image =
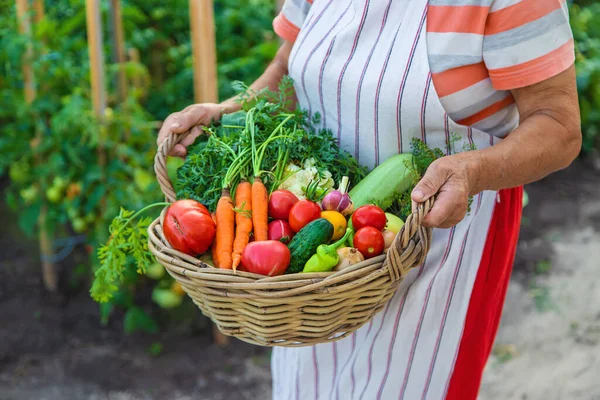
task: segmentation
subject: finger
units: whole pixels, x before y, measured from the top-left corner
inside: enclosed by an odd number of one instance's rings
[[[185,146],[179,143],[180,144],[176,144],[171,151],[170,154],[172,156],[183,158],[187,155],[187,150]]]
[[[196,125],[209,125],[212,121],[211,107],[206,104],[196,104],[188,107],[181,112],[175,114],[171,125],[172,129],[175,133],[181,133],[189,130]]]
[[[423,225],[428,227],[437,228],[444,226],[444,224],[451,220],[457,208],[457,203],[452,193],[443,191],[439,193],[434,205],[423,221]]]
[[[172,124],[173,120],[173,114],[171,114],[164,120],[159,131],[157,139],[157,145],[159,146],[166,138],[170,132],[169,126]]]
[[[438,163],[434,162],[426,171],[423,177],[414,188],[411,194],[412,200],[420,204],[436,194],[449,177],[446,170],[440,167]]]
[[[186,147],[194,143],[195,141],[203,132],[202,128],[198,125],[196,125],[191,128],[190,133],[190,134],[185,137],[181,142],[182,145]]]

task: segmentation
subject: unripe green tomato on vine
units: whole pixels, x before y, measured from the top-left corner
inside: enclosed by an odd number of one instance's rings
[[[75,218],[72,222],[73,230],[77,233],[82,233],[86,230],[87,226],[87,225],[84,219],[80,218]]]
[[[25,189],[20,190],[19,194],[24,201],[29,204],[34,202],[34,201],[38,199],[38,189],[37,187],[32,185]]]
[[[19,163],[12,164],[9,170],[9,176],[12,181],[16,183],[26,183],[30,175],[30,170],[28,164],[24,163],[19,162]]]

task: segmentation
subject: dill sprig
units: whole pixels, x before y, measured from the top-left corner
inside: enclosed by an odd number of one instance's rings
[[[120,283],[124,280],[125,266],[130,255],[135,261],[137,272],[141,274],[145,273],[147,268],[154,260],[148,249],[148,235],[147,230],[152,221],[152,217],[135,218],[152,208],[171,204],[162,202],[147,206],[137,212],[121,209],[119,215],[114,218],[109,227],[110,236],[107,242],[99,248],[97,254],[100,266],[95,272],[95,277],[90,292],[93,299],[101,303],[108,302],[119,288]]]

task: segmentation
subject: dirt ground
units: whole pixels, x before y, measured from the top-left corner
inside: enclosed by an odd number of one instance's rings
[[[113,321],[107,327],[100,324],[97,306],[90,300],[85,290],[65,290],[66,295],[55,297],[45,294],[40,283],[35,245],[21,236],[15,227],[4,231],[0,238],[0,400],[106,400],[170,400],[269,399],[270,392],[269,351],[235,341],[223,349],[212,344],[205,319],[198,314],[196,321],[178,326],[167,324],[164,332],[154,335],[124,335],[121,324]],[[569,169],[528,187],[530,202],[525,212],[517,261],[493,355],[485,372],[480,400],[600,400],[600,279],[597,272],[600,265],[600,174],[580,161]],[[4,226],[14,226],[7,211],[0,206]],[[157,357],[148,350],[158,342],[164,347]]]

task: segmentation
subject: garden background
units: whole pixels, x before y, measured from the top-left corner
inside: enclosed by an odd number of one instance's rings
[[[158,265],[139,275],[132,259],[124,266],[125,283],[108,303],[96,304],[88,294],[97,264],[96,247],[107,239],[109,223],[122,207],[133,211],[162,198],[152,172],[156,132],[163,118],[195,101],[189,0],[100,0],[103,42],[97,44],[105,58],[106,107],[99,112],[91,88],[86,6],[84,0],[32,0],[29,31],[20,24],[15,0],[0,0],[0,217],[0,399],[227,399],[267,399],[270,391],[268,351],[232,340],[225,346],[216,345],[210,324]],[[578,78],[584,139],[581,157],[568,169],[526,188],[530,200],[525,210],[517,260],[500,332],[484,380],[481,399],[600,399],[600,290],[597,270],[600,253],[600,4],[593,1],[576,1],[570,5],[572,27],[576,38]],[[221,100],[233,94],[232,83],[237,80],[249,82],[259,76],[280,45],[270,26],[278,6],[274,0],[214,0],[218,94]],[[121,26],[115,18],[115,8],[120,2]],[[174,294],[168,302],[158,292]]]

